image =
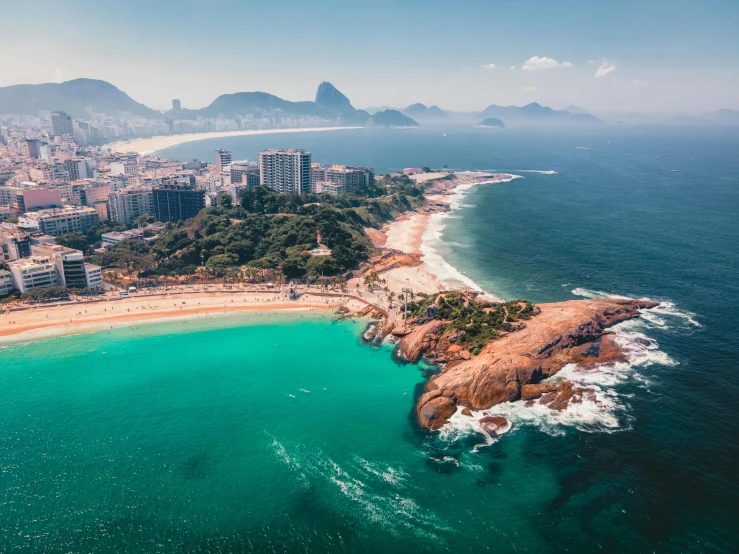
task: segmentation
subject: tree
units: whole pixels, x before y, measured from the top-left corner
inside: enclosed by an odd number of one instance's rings
[[[304,257],[299,255],[294,255],[287,258],[282,262],[281,267],[283,274],[288,278],[299,278],[306,274],[306,262]]]
[[[134,220],[134,227],[140,228],[145,226],[154,222],[155,220],[154,216],[150,214],[143,214]]]
[[[85,252],[88,248],[88,241],[86,236],[80,232],[68,233],[70,234],[58,235],[56,238],[56,243],[63,246]]]
[[[225,274],[227,270],[233,267],[238,262],[238,257],[234,254],[227,253],[225,254],[220,254],[212,256],[206,261],[206,269],[215,276],[221,276]]]

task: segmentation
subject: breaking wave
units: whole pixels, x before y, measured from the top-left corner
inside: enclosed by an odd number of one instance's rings
[[[456,187],[449,201],[450,211],[442,213],[433,214],[430,218],[425,232],[423,236],[420,250],[423,255],[424,263],[428,266],[431,273],[436,276],[441,284],[450,289],[466,288],[481,292],[490,300],[499,301],[500,299],[486,291],[469,277],[446,261],[441,253],[441,245],[447,246],[450,244],[442,242],[442,235],[448,219],[459,217],[453,213],[460,208],[474,206],[464,203],[465,196],[475,187],[480,185],[506,183],[523,176],[512,175],[509,179],[468,184]]]
[[[511,423],[511,432],[527,425],[551,435],[563,435],[569,428],[584,432],[616,432],[630,429],[632,418],[629,413],[629,399],[633,396],[622,388],[628,383],[648,392],[652,383],[642,372],[645,368],[655,365],[666,367],[674,366],[679,363],[661,350],[656,339],[650,336],[650,331],[665,329],[676,323],[685,326],[700,327],[695,314],[678,309],[672,302],[664,302],[655,308],[642,311],[642,317],[623,322],[610,329],[611,337],[624,353],[626,361],[600,364],[588,368],[575,364],[569,364],[545,382],[554,383],[563,379],[571,382],[577,387],[591,389],[592,393],[583,395],[581,403],[571,403],[561,411],[553,410],[537,401],[531,402],[519,401],[500,404],[488,409],[474,412],[472,417],[463,415],[460,408],[450,419],[450,424],[444,427],[438,436],[442,442],[453,443],[474,435],[482,439],[472,447],[472,452],[501,440],[506,435],[490,436],[479,425],[478,420],[486,415],[506,417]],[[573,289],[573,294],[589,298],[626,297],[585,289]]]
[[[342,514],[353,518],[358,526],[380,525],[384,531],[401,538],[410,530],[418,539],[437,542],[443,540],[437,532],[452,530],[434,513],[420,507],[410,494],[417,491],[417,487],[412,484],[405,471],[380,462],[373,462],[356,455],[343,464],[339,464],[320,449],[307,447],[302,444],[283,444],[275,437],[268,435],[268,447],[278,462],[286,466],[304,489],[316,488],[332,497],[331,505],[338,507]]]

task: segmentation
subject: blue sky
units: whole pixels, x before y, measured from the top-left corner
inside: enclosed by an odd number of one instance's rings
[[[191,1],[41,1],[3,3],[3,31],[0,35],[0,86],[91,77],[109,81],[153,108],[167,108],[171,98],[180,97],[186,107],[201,107],[225,92],[261,90],[294,100],[312,99],[318,83],[327,79],[349,96],[355,106],[387,105],[402,106],[418,101],[458,110],[478,110],[490,104],[523,104],[534,101],[560,108],[572,103],[597,111],[667,111],[691,113],[726,107],[739,109],[739,1],[713,0],[572,1],[558,0],[353,2],[327,1],[213,2]]]

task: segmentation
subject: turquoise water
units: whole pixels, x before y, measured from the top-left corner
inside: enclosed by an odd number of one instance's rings
[[[372,165],[379,172],[415,165],[510,171],[524,177],[505,184],[475,187],[459,200],[458,211],[436,222],[441,242],[435,245],[450,265],[484,288],[507,298],[524,297],[540,302],[608,295],[645,296],[664,302],[645,320],[619,325],[615,333],[629,353],[629,363],[585,373],[572,367],[563,371],[569,378],[597,387],[599,402],[556,414],[515,404],[495,409],[513,420],[512,433],[490,443],[459,420],[440,437],[421,433],[411,416],[415,397],[427,376],[423,367],[395,364],[388,351],[361,344],[362,322],[335,322],[325,317],[253,316],[151,326],[55,339],[0,349],[0,524],[2,551],[264,552],[573,552],[730,552],[739,541],[737,475],[739,414],[732,387],[739,365],[739,342],[734,321],[739,308],[739,157],[739,134],[736,130],[609,128],[597,131],[512,130],[503,134],[476,130],[360,131],[253,137],[185,144],[162,153],[183,159],[210,158],[214,147],[231,148],[235,158],[253,158],[259,149],[275,146],[304,147],[319,161]]]

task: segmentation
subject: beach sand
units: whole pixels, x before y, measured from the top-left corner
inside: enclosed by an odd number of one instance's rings
[[[0,314],[0,342],[15,342],[68,334],[75,332],[100,330],[146,322],[154,322],[188,317],[211,316],[247,311],[286,311],[333,310],[339,307],[344,299],[340,295],[323,297],[317,294],[307,294],[297,300],[288,300],[280,291],[260,292],[224,292],[188,291],[186,292],[145,294],[140,292],[128,297],[97,301],[62,303],[54,306],[40,305],[27,309]],[[363,304],[354,300],[350,305],[359,309]]]
[[[122,153],[129,152],[136,152],[142,155],[150,154],[156,151],[188,142],[218,138],[257,135],[283,133],[318,132],[354,129],[360,129],[364,127],[323,127],[317,128],[276,129],[262,130],[227,131],[221,132],[197,133],[151,137],[112,143],[104,147],[116,152]]]

